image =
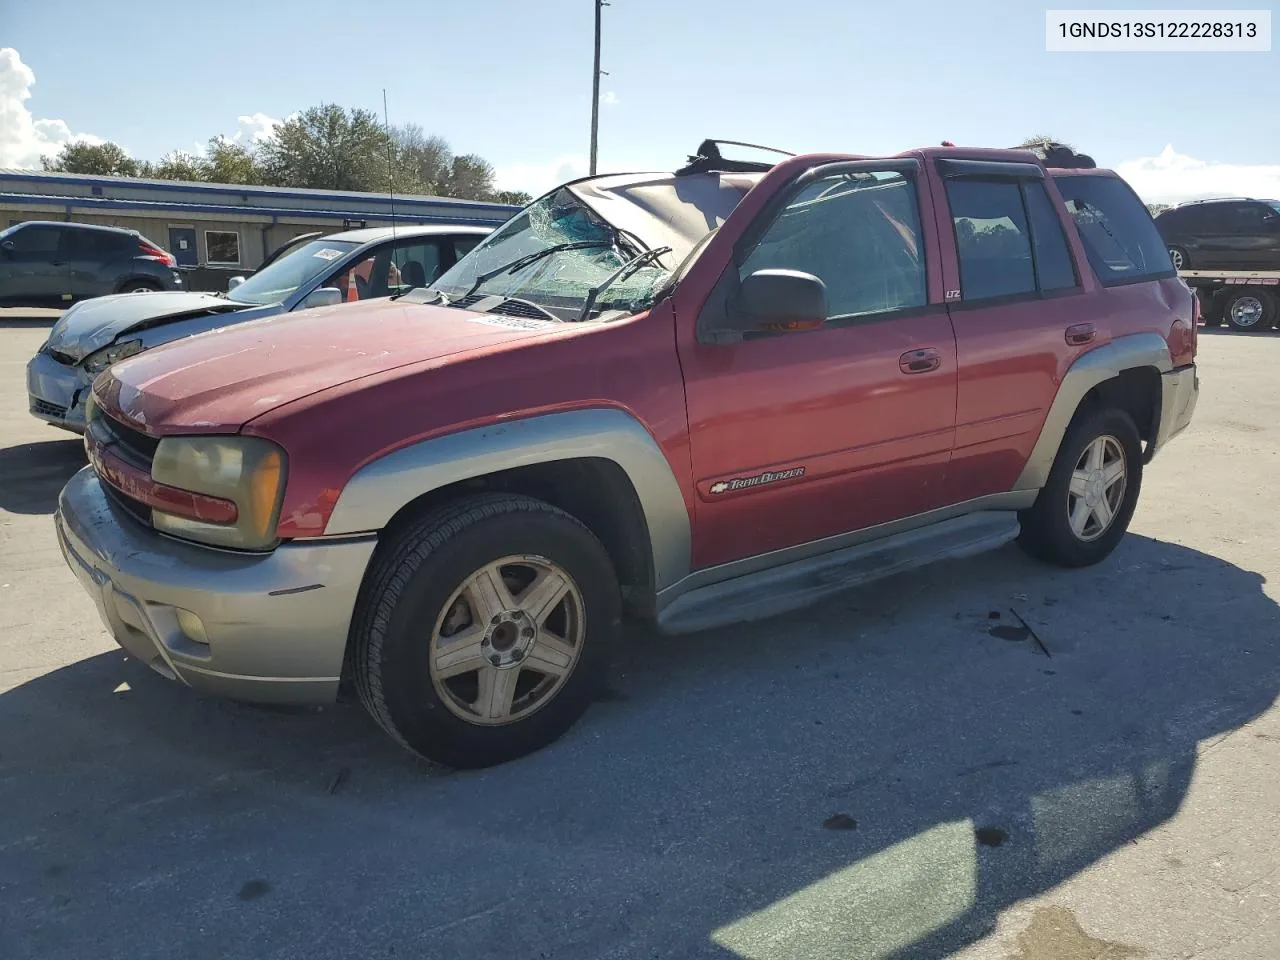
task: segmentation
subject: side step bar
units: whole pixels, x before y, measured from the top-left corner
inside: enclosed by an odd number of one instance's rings
[[[675,599],[657,618],[660,631],[670,634],[682,634],[745,621],[757,620],[804,607],[845,590],[943,560],[956,559],[992,550],[1013,540],[1021,532],[1016,512],[986,511],[946,520],[927,526],[697,588]]]

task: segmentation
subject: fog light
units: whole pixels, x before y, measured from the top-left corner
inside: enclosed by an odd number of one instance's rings
[[[198,616],[191,612],[180,608],[175,608],[178,625],[188,639],[201,644],[208,645],[209,641],[203,623]]]

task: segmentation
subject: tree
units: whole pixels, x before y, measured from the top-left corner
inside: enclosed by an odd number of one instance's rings
[[[143,175],[165,180],[198,181],[205,179],[205,171],[202,159],[183,151],[174,151],[161,158],[160,162],[153,167],[143,164],[139,172]]]
[[[286,121],[277,128],[274,136],[259,145],[258,160],[268,181],[274,185],[323,189],[380,192],[388,189],[388,164],[390,159],[391,141],[373,111],[357,108],[348,111],[335,104],[322,104]]]
[[[531,194],[523,191],[497,190],[490,197],[484,198],[496,203],[516,205],[522,207],[527,205],[532,202],[533,198]]]
[[[1062,146],[1074,151],[1076,149],[1074,145],[1062,140],[1052,137],[1041,135],[1035,135],[1025,139],[1017,145],[1015,149],[1021,149],[1039,147],[1049,144],[1054,144]]]
[[[202,162],[202,179],[215,183],[234,184],[261,184],[265,182],[265,173],[260,168],[252,153],[244,146],[220,135],[209,140],[207,153]]]
[[[141,173],[140,164],[120,146],[112,142],[93,144],[86,141],[75,141],[64,145],[54,158],[41,157],[44,170],[52,172],[63,172],[89,175],[135,177]]]
[[[495,190],[494,180],[495,172],[493,166],[477,155],[471,154],[454,157],[441,192],[443,196],[465,199],[482,200],[492,195]]]
[[[442,137],[426,134],[417,124],[409,124],[392,130],[396,156],[396,187],[400,192],[427,195],[437,195],[443,192],[454,157],[450,146]]]

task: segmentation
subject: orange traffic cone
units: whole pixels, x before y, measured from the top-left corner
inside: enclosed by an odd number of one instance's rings
[[[346,302],[351,302],[358,301],[359,297],[356,274],[354,269],[347,272],[347,279]]]

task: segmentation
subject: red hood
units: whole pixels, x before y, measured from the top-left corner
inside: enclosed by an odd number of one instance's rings
[[[457,309],[385,300],[361,306],[342,305],[264,319],[176,341],[116,364],[94,384],[95,397],[104,408],[152,435],[183,433],[224,433],[238,431],[245,423],[274,408],[327,388],[410,364],[455,356],[541,335],[561,326],[555,323],[472,313]]]

